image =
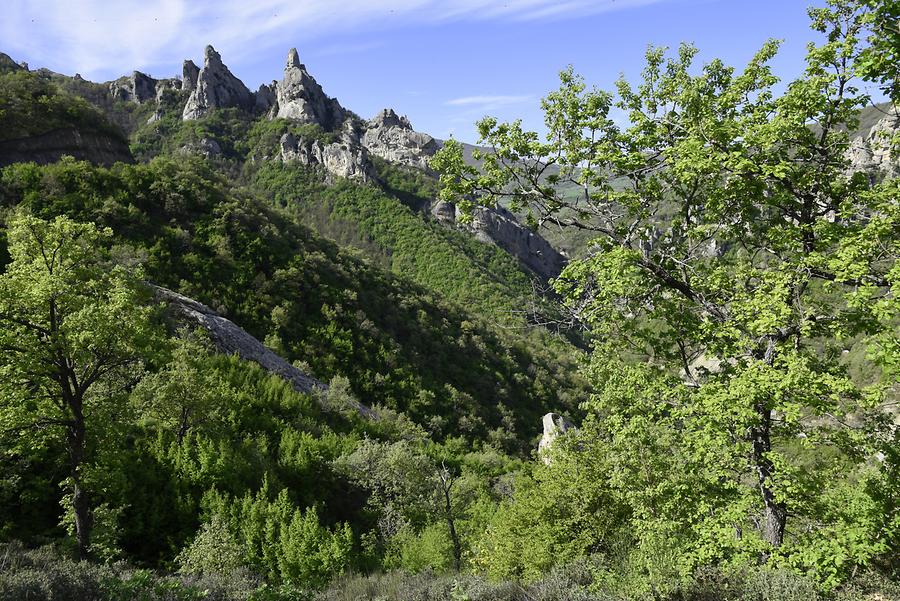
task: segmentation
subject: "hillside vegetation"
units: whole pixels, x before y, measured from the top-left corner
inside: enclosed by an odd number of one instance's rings
[[[105,166],[72,158],[17,160],[0,172],[0,599],[591,601],[835,601],[900,599],[900,389],[900,187],[892,33],[880,25],[897,14],[892,0],[834,0],[810,12],[821,45],[810,47],[805,72],[784,86],[771,72],[779,44],[770,41],[739,71],[719,61],[696,65],[696,48],[649,49],[641,83],[619,82],[614,93],[591,88],[569,67],[543,103],[549,138],[489,117],[478,123],[483,153],[449,140],[439,145],[388,110],[367,123],[323,94],[292,49],[281,83],[250,93],[207,46],[205,76],[239,100],[218,107],[181,79],[159,80],[137,73],[103,85],[20,67],[0,54],[0,138],[29,137],[60,128],[127,138],[135,162]],[[465,219],[499,205],[544,223],[572,260],[548,283],[498,246],[477,240]],[[304,387],[224,349],[204,323],[225,317],[314,381]],[[858,77],[882,88],[891,102],[870,110],[871,99],[848,83]],[[159,299],[159,286],[187,297],[181,313]],[[440,200],[454,205],[452,220],[431,212]],[[514,234],[534,243],[534,232],[512,223]],[[187,320],[192,299],[209,307]],[[378,136],[406,142],[387,149]]]

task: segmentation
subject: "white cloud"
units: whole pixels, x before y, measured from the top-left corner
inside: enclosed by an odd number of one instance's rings
[[[479,107],[490,106],[494,107],[515,104],[519,104],[531,101],[534,97],[531,95],[482,95],[480,96],[470,96],[457,98],[446,101],[444,104],[450,106],[475,106]]]
[[[0,49],[17,58],[24,54],[46,66],[69,72],[77,70],[86,76],[110,76],[124,73],[133,68],[165,70],[160,75],[165,75],[185,57],[198,56],[205,44],[211,43],[225,56],[249,56],[273,46],[301,46],[311,41],[331,35],[457,20],[536,19],[561,18],[623,9],[665,0],[344,0],[220,0],[216,1],[178,0],[6,0],[0,22]]]

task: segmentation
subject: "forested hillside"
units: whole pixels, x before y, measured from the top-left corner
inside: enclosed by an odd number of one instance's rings
[[[208,45],[202,67],[185,60],[180,77],[159,80],[139,72],[101,84],[0,60],[0,599],[183,599],[720,601],[900,599],[900,305],[900,148],[896,62],[898,5],[891,0],[835,0],[809,11],[820,45],[809,47],[805,71],[782,83],[772,72],[780,44],[770,41],[744,66],[697,62],[695,47],[649,48],[641,81],[620,79],[613,93],[590,87],[570,66],[542,104],[548,135],[488,117],[478,123],[478,147],[433,139],[388,108],[367,121],[326,94],[292,49],[280,80],[251,91]],[[863,83],[881,91],[875,99],[859,90]]]

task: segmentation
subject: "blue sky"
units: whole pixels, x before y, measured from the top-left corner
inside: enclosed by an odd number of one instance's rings
[[[806,43],[815,36],[808,28],[806,5],[824,0],[334,0],[221,0],[212,3],[195,0],[7,0],[0,26],[0,50],[20,61],[101,82],[138,69],[160,78],[178,74],[185,57],[201,64],[204,45],[211,43],[221,52],[224,63],[251,88],[280,77],[288,48],[297,47],[303,62],[329,95],[338,97],[342,104],[366,118],[387,106],[409,116],[415,128],[435,135],[475,142],[474,121],[487,113],[505,119],[521,117],[529,127],[540,128],[539,99],[556,86],[557,73],[571,62],[591,85],[609,89],[621,72],[631,79],[639,75],[647,44],[676,46],[684,40],[698,45],[703,60],[717,57],[741,66],[768,37],[786,40],[775,66],[778,74],[788,79],[801,72]]]

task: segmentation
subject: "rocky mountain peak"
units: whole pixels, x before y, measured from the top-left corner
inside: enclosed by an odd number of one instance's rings
[[[211,65],[217,65],[220,67],[225,67],[221,59],[221,56],[215,49],[212,45],[207,45],[204,49],[204,67],[208,67]]]
[[[273,116],[305,123],[315,123],[327,130],[333,130],[344,122],[345,112],[336,99],[328,97],[322,88],[307,71],[305,66],[301,63],[296,48],[291,48],[287,57],[283,79],[276,86],[276,105]]]
[[[209,44],[204,50],[204,66],[198,73],[196,86],[192,91],[184,108],[183,115],[184,120],[196,119],[206,114],[210,109],[219,108],[236,107],[246,110],[251,110],[256,106],[255,97],[243,83],[231,73],[221,60],[221,55]]]
[[[440,147],[434,138],[427,134],[414,131],[410,122],[405,116],[400,116],[392,109],[388,108],[381,111],[367,123],[366,130],[363,139],[363,144],[368,149],[370,153],[392,162],[428,170],[428,161]]]
[[[200,69],[192,60],[188,59],[183,62],[182,71],[182,89],[189,92],[193,91],[196,87]]]
[[[296,48],[291,48],[288,54],[286,63],[285,70],[294,69],[305,69],[304,65],[300,61],[298,52]]]
[[[404,129],[413,130],[409,119],[405,116],[400,116],[391,108],[384,108],[369,122],[369,126],[373,128],[398,127]]]
[[[893,178],[900,177],[900,157],[894,145],[895,136],[900,132],[900,113],[896,107],[886,107],[883,111],[883,117],[876,122],[868,132],[854,139],[847,152],[847,157],[850,164],[848,171],[865,173],[873,181],[883,178]]]

